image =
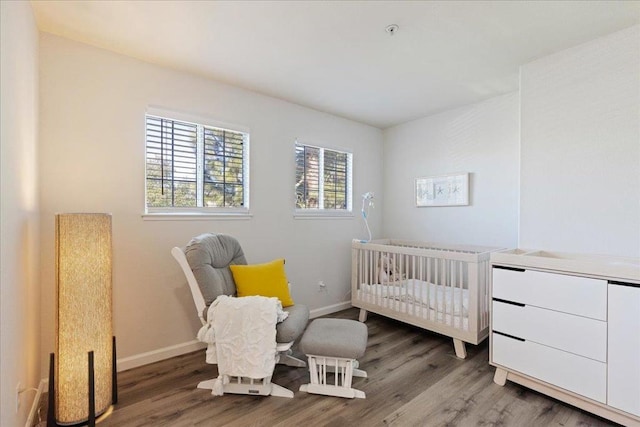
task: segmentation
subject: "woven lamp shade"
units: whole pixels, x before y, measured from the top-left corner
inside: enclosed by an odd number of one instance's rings
[[[56,382],[56,418],[59,424],[77,424],[86,421],[89,415],[87,400],[88,368],[88,352],[94,351],[95,385],[95,405],[96,415],[105,412],[112,404],[112,336],[112,261],[111,214],[58,214],[56,218],[56,263],[57,309],[56,358],[55,362]]]

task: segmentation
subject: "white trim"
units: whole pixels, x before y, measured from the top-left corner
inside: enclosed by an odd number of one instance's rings
[[[353,219],[355,216],[352,211],[342,210],[326,209],[295,209],[294,214],[294,219]]]
[[[120,372],[139,367],[181,355],[205,349],[207,344],[195,340],[187,342],[135,355],[123,358],[117,360],[117,372]],[[31,427],[33,424],[33,419],[38,408],[40,399],[43,394],[48,388],[48,379],[43,377],[40,381],[37,393],[31,408],[25,427]]]
[[[40,399],[44,392],[48,387],[48,379],[44,378],[41,379],[35,396],[26,422],[24,427],[32,427],[34,424],[34,418],[37,410],[40,404]]]
[[[247,131],[243,132],[243,142],[244,146],[243,151],[243,189],[244,193],[243,208],[246,209],[246,214],[249,214],[250,204],[250,193],[251,183],[250,176],[251,178],[250,163],[251,150],[250,147],[250,133],[248,129]]]
[[[117,360],[117,371],[119,372],[142,366],[160,361],[206,348],[206,344],[193,339],[192,341],[174,345],[131,356]]]
[[[206,349],[206,344],[193,339],[192,341],[182,343],[138,354],[123,358],[117,360],[117,371],[120,372],[139,367],[178,356],[196,351]],[[311,310],[310,311],[310,319],[338,312],[352,307],[350,300]],[[42,379],[39,386],[39,393],[47,388],[48,380]]]
[[[324,202],[325,166],[324,157],[325,149],[321,147],[317,150],[319,150],[318,163],[318,209],[325,210]]]
[[[302,142],[297,138],[294,141],[294,146],[297,145],[308,146],[314,148],[323,149],[327,149],[333,151],[341,152],[353,155],[353,150],[351,149],[338,146],[333,146],[329,144],[322,144],[318,145],[318,144]]]
[[[249,220],[254,216],[251,214],[246,214],[238,213],[234,214],[230,213],[198,213],[200,212],[186,213],[183,212],[179,213],[149,213],[140,215],[144,221],[195,221],[202,220],[200,221],[209,220]]]
[[[191,214],[220,215],[248,215],[250,212],[248,207],[208,207],[205,206],[201,207],[148,207],[145,215],[154,214],[174,214],[180,215],[184,214],[187,215]]]
[[[162,117],[168,119],[172,119],[189,123],[196,124],[243,133],[250,133],[250,129],[249,127],[221,121],[213,119],[206,115],[171,109],[153,106],[148,106],[145,111],[145,114],[158,117]]]
[[[347,177],[346,175],[348,189],[347,200],[347,210],[351,213],[353,210],[353,195],[354,191],[353,186],[353,153],[349,153],[347,160],[348,164],[347,171]]]
[[[352,307],[351,301],[343,301],[345,302],[337,303],[332,305],[310,310],[310,319],[313,319],[322,316],[330,314],[344,310]]]

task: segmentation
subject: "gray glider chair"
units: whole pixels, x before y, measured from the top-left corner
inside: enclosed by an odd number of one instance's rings
[[[206,233],[193,238],[185,248],[174,247],[171,252],[181,267],[187,279],[201,324],[205,325],[209,305],[220,295],[236,296],[236,286],[229,265],[246,265],[247,262],[239,242],[232,236],[222,234]],[[284,308],[289,314],[286,320],[277,324],[276,329],[277,350],[279,354],[279,364],[295,367],[307,367],[305,362],[292,356],[291,346],[302,334],[308,322],[309,316],[309,310],[307,306],[298,304]],[[248,394],[278,395],[291,398],[294,394],[284,396],[282,391],[274,390],[275,384],[254,385],[252,381],[247,387],[240,384],[234,389],[225,389],[225,392]],[[214,380],[200,382],[198,388],[210,389]]]

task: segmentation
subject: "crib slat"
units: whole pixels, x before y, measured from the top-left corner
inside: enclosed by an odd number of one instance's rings
[[[431,312],[430,308],[428,307],[431,307],[431,284],[434,280],[432,279],[431,270],[432,272],[431,267],[432,258],[426,258],[427,264],[427,278],[426,280],[429,284],[427,288],[428,289],[427,296],[427,303],[426,312],[427,320],[430,320]]]
[[[479,321],[478,292],[478,264],[469,264],[468,267],[468,279],[470,288],[473,286],[473,291],[470,289],[469,296],[468,307],[469,305],[468,326],[469,330],[473,331],[477,331]]]
[[[462,262],[458,262],[459,266],[459,272],[458,276],[460,292],[460,327],[464,329],[464,314],[463,316],[464,310],[464,273],[463,268],[464,266]],[[467,328],[468,330],[468,323]]]
[[[440,279],[440,260],[438,259],[434,259],[435,265],[435,279],[434,284],[438,286]],[[439,307],[439,293],[437,287],[435,289],[435,317],[434,321],[438,322]]]
[[[411,310],[411,314],[416,317],[416,313],[417,301],[420,301],[420,299],[416,300],[415,296],[416,292],[421,293],[421,287],[418,288],[420,289],[416,289],[416,283],[415,279],[416,271],[416,256],[414,255],[412,256],[411,257],[411,267],[412,271],[411,274],[411,278],[414,278],[413,282],[413,292],[412,294],[414,297],[412,301]],[[406,279],[408,283],[409,277],[406,278]],[[420,298],[420,295],[417,297]]]

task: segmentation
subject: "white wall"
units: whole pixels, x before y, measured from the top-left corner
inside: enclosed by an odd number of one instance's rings
[[[640,25],[630,28],[521,66],[521,198],[520,243],[522,247],[572,252],[607,254],[639,257],[640,251]]]
[[[519,150],[518,143],[518,93],[511,93],[476,104],[462,107],[393,127],[384,131],[384,204],[377,204],[373,217],[381,210],[384,218],[383,228],[385,237],[441,242],[510,247],[516,246],[517,242]],[[415,178],[455,172],[470,172],[470,206],[450,207],[415,207]]]
[[[111,212],[113,216],[114,266],[114,326],[118,341],[119,359],[193,340],[199,324],[184,277],[170,254],[171,247],[186,244],[190,238],[203,232],[230,233],[239,239],[250,262],[262,262],[284,256],[294,300],[316,309],[347,301],[350,282],[350,243],[352,238],[364,236],[364,227],[357,212],[353,218],[334,220],[297,220],[293,218],[294,196],[294,140],[348,149],[354,154],[354,203],[364,191],[382,191],[382,134],[378,129],[198,77],[160,67],[43,33],[41,37],[41,241],[41,279],[44,304],[42,317],[43,355],[52,350],[54,343],[54,214],[60,212]],[[251,133],[251,220],[232,220],[148,221],[141,217],[144,207],[144,113],[149,105],[182,111],[249,128]],[[327,284],[328,294],[318,292],[317,282],[320,278]],[[380,232],[381,216],[372,220],[373,232]]]
[[[16,387],[19,382],[22,388],[37,387],[40,378],[39,343],[39,324],[40,302],[39,282],[37,278],[38,239],[37,156],[38,115],[38,34],[30,4],[26,2],[11,2],[1,1],[0,6],[1,26],[0,43],[1,110],[0,169],[0,225],[1,244],[0,249],[0,377],[0,426],[13,426],[24,425],[35,394],[31,391],[21,392],[20,407],[16,412]]]

